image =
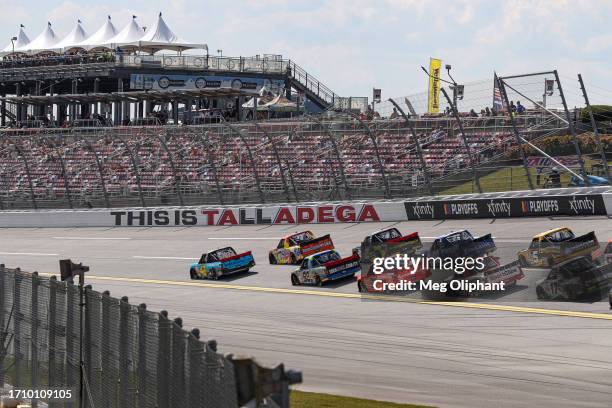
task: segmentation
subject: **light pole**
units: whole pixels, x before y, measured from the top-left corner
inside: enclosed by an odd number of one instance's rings
[[[11,38],[12,50],[13,55],[15,51],[15,46],[14,42],[18,40],[19,39],[15,36]]]

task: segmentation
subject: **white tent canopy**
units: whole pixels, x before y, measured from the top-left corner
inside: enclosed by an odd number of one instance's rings
[[[111,48],[115,48],[116,46],[120,46],[127,43],[131,43],[137,41],[142,37],[143,33],[141,28],[136,21],[136,16],[133,16],[129,23],[118,33],[113,37],[107,40],[105,44]]]
[[[179,38],[168,26],[162,18],[162,13],[159,13],[158,19],[153,27],[149,29],[136,41],[127,41],[122,44],[118,42],[118,45],[122,47],[135,47],[142,51],[153,52],[164,49],[169,50],[180,51],[188,49],[207,49],[206,44],[200,44],[190,43]]]
[[[15,50],[19,52],[37,53],[46,52],[53,52],[57,51],[56,43],[58,43],[58,39],[55,34],[51,27],[51,23],[49,21],[44,30],[33,40],[26,45]]]
[[[68,51],[67,50],[80,46],[78,45],[87,38],[87,35],[81,24],[81,20],[78,20],[76,25],[70,33],[53,47],[61,49]]]
[[[10,42],[2,51],[3,55],[5,53],[9,53],[14,52],[12,51],[26,46],[30,43],[30,39],[29,38],[26,34],[23,29],[23,26],[20,26],[19,32],[17,36],[16,35],[17,39],[18,40]]]
[[[96,48],[103,47],[108,43],[110,39],[117,35],[117,30],[113,24],[111,20],[110,14],[103,25],[94,33],[86,39],[79,43],[78,47],[86,49],[92,49]]]

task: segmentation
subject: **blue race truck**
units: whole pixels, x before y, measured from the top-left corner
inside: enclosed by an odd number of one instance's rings
[[[208,279],[217,280],[219,277],[241,272],[246,272],[256,264],[250,251],[239,254],[231,247],[226,247],[203,254],[197,263],[193,263],[190,267],[190,275],[191,279]]]

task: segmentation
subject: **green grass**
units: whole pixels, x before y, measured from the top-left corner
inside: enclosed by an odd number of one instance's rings
[[[290,406],[293,408],[432,408],[423,406],[406,404],[401,404],[371,400],[327,394],[296,391],[291,391],[291,397]]]
[[[522,166],[508,166],[480,177],[480,182],[483,192],[511,191],[528,190],[529,187],[525,172]],[[478,191],[473,181],[469,181],[441,191],[440,194],[462,194],[477,193]],[[570,181],[571,175],[569,172],[561,171],[561,185],[566,187]],[[536,181],[536,168],[529,168],[534,187],[538,188]],[[593,164],[597,163],[595,160],[585,159],[585,167],[588,172]],[[546,176],[542,174],[540,182],[540,188],[545,181]]]

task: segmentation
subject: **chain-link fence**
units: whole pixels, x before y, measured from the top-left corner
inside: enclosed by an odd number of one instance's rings
[[[84,287],[16,270],[0,267],[0,391],[14,389],[71,389],[75,397],[71,402],[51,401],[45,406],[42,401],[31,400],[33,407],[103,407],[107,408],[238,407],[250,401],[266,402],[269,407],[288,406],[288,383],[302,381],[292,372],[286,373],[282,365],[274,369],[260,368],[252,359],[238,360],[217,353],[215,341],[201,342],[198,330],[185,331],[180,318],[171,320],[166,312],[157,313],[147,310],[146,305],[132,306],[126,297],[119,299],[111,297],[108,292],[98,293],[89,286]]]
[[[603,122],[590,121],[587,110],[567,109],[559,81],[549,74],[536,77],[500,77],[499,83],[505,97],[516,111],[462,112],[454,109],[449,96],[446,114],[411,116],[408,98],[392,100],[377,107],[386,117],[363,117],[345,110],[290,119],[182,126],[149,126],[55,129],[13,129],[0,132],[0,209],[191,205],[310,201],[406,197],[421,195],[501,191],[589,184],[583,180],[587,173],[605,179],[610,176],[605,152],[612,150],[612,128]],[[490,104],[490,92],[485,93],[466,94],[463,104]],[[551,90],[543,103],[540,88],[552,81]],[[562,174],[551,183],[546,182],[554,166]]]

